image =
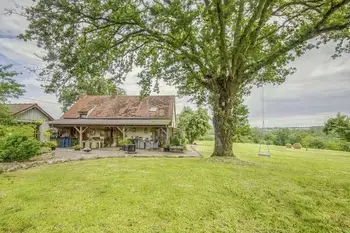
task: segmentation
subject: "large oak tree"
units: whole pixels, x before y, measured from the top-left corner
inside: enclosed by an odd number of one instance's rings
[[[48,53],[45,59],[48,65],[47,69],[55,79],[66,81],[73,77],[83,78],[92,73],[99,76],[109,73],[118,81],[123,80],[135,65],[143,68],[139,75],[143,94],[148,94],[158,87],[158,82],[162,80],[177,87],[181,95],[191,95],[198,101],[207,101],[212,107],[215,132],[215,149],[213,155],[222,156],[233,156],[232,143],[237,124],[236,111],[243,95],[247,94],[252,86],[264,83],[282,83],[286,76],[294,71],[288,64],[306,51],[333,40],[337,41],[335,57],[345,50],[349,50],[349,0],[102,0],[39,0],[22,12],[31,24],[21,38],[28,40],[36,40],[39,46],[45,49]]]

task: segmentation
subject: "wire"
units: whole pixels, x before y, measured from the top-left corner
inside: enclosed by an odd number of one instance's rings
[[[52,104],[61,105],[61,104],[53,102],[47,101],[42,100],[29,97],[25,97],[21,96],[20,98],[19,96],[19,99],[23,98],[24,99],[28,99],[37,101],[42,102],[48,103]]]

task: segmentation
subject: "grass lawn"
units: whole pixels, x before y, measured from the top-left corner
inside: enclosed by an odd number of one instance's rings
[[[0,232],[177,232],[336,232],[350,232],[350,153],[317,150],[301,151],[279,147],[271,147],[272,158],[256,157],[258,146],[250,144],[236,144],[234,151],[238,157],[249,163],[237,162],[231,159],[217,160],[204,158],[200,159],[188,158],[177,159],[163,158],[127,158],[80,161],[39,167],[0,175]],[[214,142],[200,142],[199,149],[206,155],[210,155]]]

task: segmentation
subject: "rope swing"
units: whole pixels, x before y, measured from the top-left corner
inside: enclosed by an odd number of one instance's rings
[[[265,123],[265,119],[264,98],[264,87],[262,84],[262,137],[260,141],[259,150],[258,156],[264,156],[269,157],[271,156],[269,150],[269,146],[267,141],[265,137],[266,133]],[[263,142],[266,146],[265,150],[262,150],[262,146]]]

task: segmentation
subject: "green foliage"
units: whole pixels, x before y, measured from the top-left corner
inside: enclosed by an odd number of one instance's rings
[[[198,138],[199,141],[214,141],[215,140],[215,136],[212,134],[208,134],[204,135]]]
[[[324,138],[320,137],[319,137],[315,136],[317,137],[312,137],[310,141],[310,147],[312,148],[321,149],[325,149],[326,147],[326,140]]]
[[[283,129],[278,129],[275,133],[274,143],[275,145],[279,145],[283,146],[287,144],[288,142],[289,144],[289,140],[290,130],[287,128],[281,128]]]
[[[200,107],[195,111],[188,107],[185,107],[182,113],[180,114],[179,119],[179,128],[180,130],[179,137],[184,137],[188,139],[189,143],[193,144],[193,142],[203,136],[208,132],[211,127],[209,123],[209,116],[206,110]]]
[[[179,136],[180,135],[176,135],[176,133],[174,136],[170,137],[170,145],[173,146],[179,146],[183,145],[183,142]]]
[[[80,145],[74,145],[73,148],[75,150],[80,150],[81,149]]]
[[[0,141],[8,136],[15,135],[19,135],[26,136],[32,138],[34,137],[34,134],[36,129],[36,125],[31,124],[19,123],[15,123],[17,124],[7,125],[0,125]]]
[[[61,80],[51,79],[50,82],[43,85],[45,93],[56,94],[58,97],[58,101],[63,105],[62,109],[64,112],[82,95],[126,95],[125,90],[118,86],[113,80],[102,77],[95,77],[87,76],[83,78],[85,79],[80,79],[73,77],[74,82],[70,83],[62,83]]]
[[[249,111],[247,106],[243,104],[243,98],[240,103],[238,105],[235,110],[235,115],[234,120],[235,118],[234,130],[233,141],[236,142],[242,142],[247,138],[243,138],[251,134],[251,128],[249,124],[248,117]]]
[[[324,132],[327,134],[336,133],[341,138],[349,142],[350,142],[350,119],[348,116],[338,113],[336,117],[334,118],[329,119],[325,124],[324,128]]]
[[[341,138],[336,135],[338,134],[330,133],[327,135],[324,133],[322,127],[313,127],[309,129],[270,129],[266,132],[265,136],[265,140],[270,144],[279,145],[284,142],[288,142],[284,145],[288,148],[292,147],[292,145],[296,143],[300,143],[302,147],[307,148],[324,149],[345,151],[349,151],[350,144]],[[257,128],[253,128],[249,136],[245,138],[244,142],[249,143],[260,143],[263,133],[261,129]]]
[[[19,161],[26,160],[34,156],[39,154],[40,150],[40,142],[32,138],[25,136],[16,135],[13,135],[6,137],[6,139],[1,147],[0,154],[0,160],[5,161]]]
[[[47,141],[42,144],[43,147],[54,148],[55,147],[56,149],[57,145],[57,142],[55,141]]]
[[[124,140],[119,140],[118,143],[119,146],[123,146],[129,144],[130,144],[130,140],[128,139],[122,139]]]
[[[308,135],[304,137],[301,141],[302,145],[307,148],[310,147],[310,143],[313,138],[313,136],[312,135]]]
[[[11,65],[0,65],[0,104],[5,102],[8,98],[17,98],[22,95],[25,91],[24,90],[24,85],[18,83],[12,78],[18,75],[18,73],[13,71],[9,71],[9,69],[13,66]]]
[[[130,1],[117,0],[113,1],[62,1],[38,0],[32,6],[20,8],[23,12],[9,11],[24,15],[30,23],[25,33],[19,36],[22,40],[33,40],[47,52],[43,60],[46,65],[41,74],[46,92],[58,94],[62,103],[74,101],[79,90],[88,90],[79,86],[88,85],[97,79],[99,83],[106,74],[110,74],[114,83],[122,82],[135,66],[142,68],[138,74],[142,96],[158,90],[160,80],[177,87],[179,95],[189,95],[201,103],[209,103],[213,111],[217,140],[223,140],[226,147],[221,153],[225,155],[233,154],[230,150],[239,122],[239,106],[243,96],[249,94],[252,87],[266,83],[278,84],[284,82],[286,77],[296,71],[289,64],[306,52],[330,41],[338,42],[334,57],[350,50],[346,39],[350,36],[349,25],[349,0],[330,1],[332,0],[303,2],[282,0],[276,1],[244,1],[240,0],[224,1],[163,0],[157,1],[134,0]],[[286,142],[282,140],[277,143],[284,145]]]
[[[6,104],[1,104],[1,101],[0,103],[0,126],[3,125],[9,125],[13,123],[14,123],[14,122],[11,111],[10,110]]]

